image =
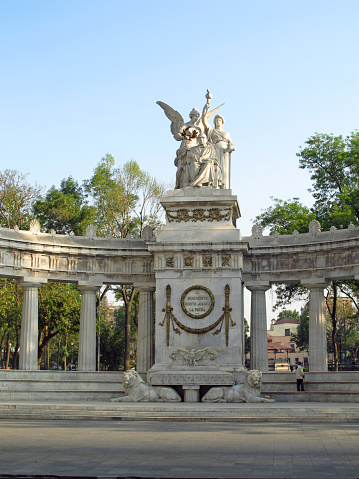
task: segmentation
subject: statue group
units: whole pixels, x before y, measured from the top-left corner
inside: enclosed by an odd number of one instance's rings
[[[180,189],[189,186],[199,187],[206,186],[218,189],[230,189],[230,170],[231,154],[234,149],[229,133],[223,129],[224,119],[222,115],[218,114],[214,117],[214,128],[207,122],[222,105],[210,111],[211,92],[207,89],[206,102],[201,115],[198,109],[193,108],[189,115],[190,121],[185,123],[181,114],[165,103],[158,101],[157,103],[164,111],[171,122],[171,131],[175,139],[182,142],[176,153],[175,164],[177,168],[175,189]]]

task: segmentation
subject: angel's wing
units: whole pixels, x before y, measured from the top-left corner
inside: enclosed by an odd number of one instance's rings
[[[206,349],[197,350],[195,353],[195,359],[198,361],[202,359],[208,352],[208,347],[204,348]]]
[[[165,114],[167,117],[171,122],[170,130],[174,137],[177,141],[180,141],[184,138],[179,135],[180,128],[183,126],[184,122],[182,115],[171,107],[165,103],[160,101],[155,102],[163,109]]]
[[[189,351],[179,348],[178,347],[178,352],[179,352],[183,359],[188,360],[189,360],[193,359],[191,353]]]
[[[216,113],[218,109],[225,105],[227,103],[224,103],[207,113],[206,118],[208,120]],[[195,125],[198,126],[203,130],[203,125],[202,116]]]

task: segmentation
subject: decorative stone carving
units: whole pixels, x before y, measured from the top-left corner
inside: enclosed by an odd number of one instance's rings
[[[154,237],[154,232],[152,227],[148,225],[147,225],[143,228],[142,237],[145,241],[153,241]]]
[[[194,256],[193,255],[189,255],[189,256],[184,257],[184,265],[188,267],[192,267],[193,265]]]
[[[95,238],[97,235],[97,227],[95,225],[91,224],[86,227],[86,232],[85,236],[88,238]]]
[[[280,235],[278,231],[279,230],[275,230],[274,235],[273,233],[274,238],[278,238]]]
[[[206,267],[211,267],[212,265],[212,256],[203,256],[202,260],[203,262],[203,266]]]
[[[355,225],[353,223],[349,223],[348,228],[349,231],[351,231],[355,229]]]
[[[212,350],[211,351],[208,347],[200,350],[192,349],[190,352],[184,349],[178,348],[172,351],[169,356],[172,360],[174,365],[184,366],[185,365],[191,367],[200,366],[204,366],[213,361],[217,358],[217,352]]]
[[[200,120],[200,111],[194,108],[189,115],[190,121],[185,123],[181,114],[165,103],[158,100],[157,104],[163,109],[166,116],[171,122],[171,131],[175,139],[182,142],[176,153],[175,166],[177,166],[176,181],[175,189],[179,189],[189,186],[210,186],[215,189],[224,187],[229,189],[230,159],[230,154],[234,149],[228,132],[223,130],[224,118],[220,115],[216,115],[214,122],[215,128],[209,126],[208,121],[211,117],[222,105],[209,112],[211,95],[208,89],[206,96],[207,101],[203,110],[202,118]]]
[[[230,266],[230,263],[231,255],[222,255],[222,267],[229,266]]]
[[[263,228],[258,224],[254,224],[251,231],[252,231],[252,237],[255,239],[260,239],[263,235]]]
[[[166,212],[169,223],[174,222],[198,222],[198,221],[202,222],[206,221],[209,222],[213,222],[228,221],[231,217],[232,212],[230,208],[221,210],[219,208],[201,209],[186,209],[182,208],[177,210],[167,210]]]
[[[167,258],[166,259],[166,267],[170,267],[173,268],[174,266],[174,257],[172,256]]]
[[[35,235],[39,234],[40,232],[40,222],[36,219],[30,220],[29,231]]]
[[[202,402],[227,402],[231,403],[238,402],[259,403],[261,402],[272,403],[276,400],[260,397],[260,391],[262,383],[262,373],[257,370],[249,370],[247,373],[243,382],[230,387],[215,387],[210,389],[202,398]]]
[[[225,305],[222,309],[223,313],[214,323],[206,327],[200,328],[194,328],[185,325],[178,320],[173,311],[174,308],[171,305],[171,285],[166,285],[166,308],[161,309],[165,314],[163,321],[158,324],[162,327],[166,325],[166,338],[167,346],[169,346],[169,339],[171,323],[174,332],[180,335],[182,330],[191,334],[204,334],[213,330],[213,335],[218,335],[221,331],[224,322],[225,329],[226,347],[229,343],[229,326],[236,327],[236,323],[232,320],[231,313],[232,309],[229,304],[230,286],[227,284],[224,289],[225,293]]]
[[[314,218],[309,224],[309,233],[313,234],[317,234],[321,232],[321,227],[320,223],[316,220]]]
[[[204,371],[196,368],[195,370],[187,371],[175,371],[168,369],[164,372],[157,372],[149,374],[152,386],[172,386],[180,385],[195,386],[204,385],[209,386],[213,385],[224,386],[234,385],[233,373],[221,371]]]
[[[19,229],[18,225],[14,225],[14,226],[13,228],[16,233],[17,231],[18,233]]]
[[[295,236],[299,235],[299,234],[298,230],[293,230],[292,235]]]
[[[56,231],[53,229],[51,229],[50,232],[51,235],[54,236],[56,235]]]
[[[201,319],[209,315],[212,311],[214,307],[215,303],[214,297],[211,291],[206,287],[200,285],[196,285],[190,287],[185,290],[181,297],[181,307],[184,313],[188,316],[194,319]]]
[[[141,377],[136,371],[131,370],[125,372],[123,375],[123,383],[125,390],[125,396],[117,398],[111,399],[112,402],[181,402],[181,398],[175,390],[171,388],[154,388],[145,383]]]
[[[331,226],[330,231],[331,234],[334,234],[337,230],[338,229],[334,226]]]
[[[75,236],[75,233],[72,231],[70,231],[69,234],[69,236]]]

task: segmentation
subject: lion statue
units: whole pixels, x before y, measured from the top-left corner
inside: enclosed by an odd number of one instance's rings
[[[264,402],[274,402],[276,400],[260,397],[260,391],[262,383],[262,373],[257,370],[251,370],[246,373],[245,381],[230,387],[212,387],[203,397],[201,402],[230,402],[228,403],[241,402],[255,403]]]
[[[181,402],[181,398],[177,392],[173,388],[159,387],[157,388],[151,387],[145,383],[139,374],[133,370],[128,370],[123,375],[123,383],[125,390],[125,396],[117,398],[111,399],[112,402]]]

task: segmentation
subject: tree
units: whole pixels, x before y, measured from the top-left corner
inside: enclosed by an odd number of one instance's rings
[[[14,170],[7,169],[0,173],[0,226],[11,228],[16,226],[20,229],[24,229],[28,226],[32,216],[32,210],[34,202],[41,197],[42,188],[37,185],[33,186],[28,183],[26,179],[27,175]]]
[[[20,343],[21,318],[22,314],[22,288],[17,285],[14,280],[6,279],[0,279],[0,355],[5,345],[6,356],[3,359],[3,368],[7,368],[9,364],[11,344],[15,346],[14,347],[12,358],[12,367],[14,370],[17,366],[18,354]]]
[[[119,238],[132,237],[142,237],[143,228],[147,225],[154,227],[161,225],[162,208],[159,200],[165,192],[165,185],[159,183],[148,173],[142,170],[134,160],[127,162],[121,167],[116,168],[114,158],[108,153],[98,164],[91,179],[86,182],[86,189],[92,197],[97,211],[97,227],[100,235],[105,236],[109,234]],[[125,371],[130,367],[130,337],[132,301],[135,296],[134,288],[124,284],[115,289],[122,297],[126,309],[125,332],[125,357],[124,361]]]
[[[298,321],[300,320],[300,313],[296,310],[287,310],[285,309],[278,313],[278,320],[290,318],[295,320]]]
[[[148,173],[140,169],[139,165],[133,160],[127,162],[121,167],[115,168],[115,159],[110,155],[105,155],[95,169],[92,178],[86,182],[86,189],[91,194],[98,213],[97,220],[100,235],[104,236],[111,234],[116,237],[124,238],[130,236],[141,237],[143,229],[147,224],[153,227],[161,225],[162,208],[159,200],[165,192],[165,185],[158,182]]]
[[[38,365],[40,368],[41,358],[50,341],[56,336],[63,337],[64,346],[62,357],[66,355],[68,340],[71,335],[77,335],[79,329],[81,305],[81,295],[74,284],[58,283],[49,283],[39,288],[39,336],[38,359]],[[61,341],[60,339],[59,350],[60,350]]]
[[[270,206],[254,219],[264,228],[269,228],[269,234],[273,235],[276,231],[280,234],[291,234],[296,230],[300,233],[307,233],[308,231],[310,221],[316,218],[316,214],[307,207],[302,205],[299,200],[299,198],[295,198],[286,201],[271,197],[271,199],[274,203],[274,206]]]
[[[310,190],[315,200],[313,208],[324,229],[328,229],[333,225],[339,228],[346,228],[350,222],[359,223],[359,131],[354,131],[344,139],[341,135],[337,136],[317,133],[308,139],[305,143],[306,147],[301,149],[298,153],[300,168],[309,170],[313,186]]]
[[[77,235],[84,235],[87,226],[94,222],[96,218],[96,207],[88,205],[87,198],[83,188],[70,175],[68,178],[61,180],[60,189],[56,189],[54,185],[49,189],[45,197],[36,201],[34,205],[34,213],[43,228],[48,232],[53,229],[60,234],[67,234],[72,231]]]
[[[311,192],[315,200],[314,205],[310,209],[300,204],[298,198],[289,201],[275,200],[275,206],[268,208],[255,219],[264,227],[269,227],[272,235],[276,230],[282,234],[291,234],[295,228],[300,232],[307,232],[310,221],[315,218],[321,223],[322,229],[327,230],[332,226],[339,228],[346,228],[350,223],[359,224],[359,134],[356,130],[347,137],[316,133],[305,142],[305,146],[297,153],[300,168],[309,169],[312,185]],[[359,283],[355,281],[347,282],[333,282],[331,288],[327,290],[327,298],[332,297],[334,302],[329,306],[331,341],[331,348],[333,352],[335,365],[338,366],[337,334],[337,300],[339,296],[338,291],[343,288],[343,294],[348,294],[355,289],[359,289]],[[282,307],[293,299],[307,295],[305,289],[298,284],[284,284],[276,286],[277,300],[275,308]]]
[[[301,351],[308,351],[309,345],[309,309],[307,305],[301,313],[299,319],[300,324],[298,325],[297,332],[291,334],[291,341],[295,343],[297,348]]]

